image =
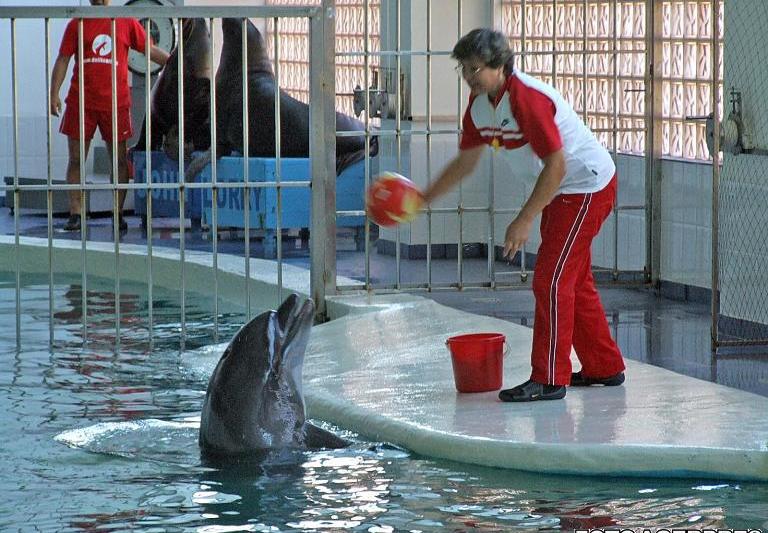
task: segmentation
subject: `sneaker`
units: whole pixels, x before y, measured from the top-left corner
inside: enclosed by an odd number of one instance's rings
[[[599,378],[595,378],[583,376],[581,371],[572,373],[570,386],[574,386],[579,387],[595,385],[612,386],[617,386],[622,384],[625,380],[625,376],[623,372],[618,373],[607,377]]]
[[[81,228],[81,220],[80,215],[70,215],[66,223],[64,224],[63,229],[65,231],[79,231]]]
[[[564,398],[566,394],[566,387],[563,385],[545,385],[530,380],[514,388],[499,391],[499,400],[506,402],[521,402],[543,400],[555,400]]]

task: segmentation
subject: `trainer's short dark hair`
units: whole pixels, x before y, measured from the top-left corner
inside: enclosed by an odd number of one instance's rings
[[[472,58],[476,58],[480,60],[486,65],[492,68],[497,68],[503,66],[511,67],[513,55],[509,45],[508,40],[504,34],[498,31],[487,28],[478,28],[471,31],[459,39],[452,51],[451,57],[459,61],[464,61]]]

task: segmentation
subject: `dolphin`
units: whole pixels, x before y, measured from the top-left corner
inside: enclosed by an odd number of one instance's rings
[[[260,314],[240,329],[228,345],[210,378],[202,410],[199,434],[199,446],[204,457],[258,456],[273,452],[347,447],[350,443],[334,434],[307,422],[302,387],[302,371],[305,353],[316,308],[311,298],[300,304],[297,295],[291,294],[277,310],[273,310]]]
[[[201,18],[185,19],[182,24],[183,54],[184,122],[185,152],[187,156],[194,150],[203,151],[210,147],[211,38],[205,20]],[[155,151],[163,149],[170,158],[175,160],[178,156],[178,93],[179,45],[170,52],[169,57],[152,88],[151,96],[152,128],[151,149]],[[146,150],[146,117],[142,125],[141,133],[133,149],[142,151]]]

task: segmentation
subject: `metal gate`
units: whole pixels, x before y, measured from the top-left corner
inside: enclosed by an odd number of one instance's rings
[[[765,347],[768,343],[768,272],[765,259],[768,254],[768,235],[766,231],[765,205],[768,200],[764,174],[765,158],[768,154],[768,115],[763,104],[768,80],[768,72],[760,62],[755,62],[755,44],[763,41],[762,24],[768,19],[768,15],[762,5],[719,0],[712,3],[723,14],[720,29],[729,42],[720,59],[728,66],[724,76],[725,94],[720,93],[713,106],[717,111],[711,129],[717,153],[713,166],[713,209],[712,326],[712,349],[716,357],[744,354],[765,358]]]
[[[653,197],[652,158],[643,155],[652,145],[653,93],[647,90],[651,60],[646,53],[652,36],[645,29],[650,26],[646,0],[537,0],[409,2],[387,0],[351,2],[362,10],[355,39],[336,40],[336,64],[355,61],[364,67],[355,95],[355,106],[367,123],[368,135],[378,137],[379,155],[367,165],[367,182],[384,170],[400,172],[424,187],[456,151],[468,93],[449,56],[456,39],[477,26],[495,26],[509,35],[518,68],[555,85],[615,157],[619,173],[619,202],[593,247],[595,274],[599,281],[641,283],[656,280],[659,272],[653,265],[654,248],[651,210]],[[353,259],[348,247],[337,250],[337,290],[383,291],[481,287],[494,289],[526,287],[538,242],[536,235],[512,263],[501,259],[504,229],[531,191],[506,179],[503,163],[489,153],[478,172],[445,201],[435,204],[413,223],[392,229],[365,225],[363,236],[356,235],[355,244],[363,254]],[[370,20],[380,20],[376,52],[370,44]],[[356,212],[337,212],[337,217],[360,215]]]
[[[75,190],[83,199],[103,190],[114,198],[112,233],[105,238],[112,246],[116,339],[120,338],[121,280],[137,261],[125,257],[116,201],[120,193],[142,194],[147,203],[145,238],[145,278],[149,306],[147,329],[151,337],[154,329],[153,310],[154,263],[157,257],[169,253],[154,250],[153,219],[153,198],[173,194],[175,210],[178,232],[171,235],[171,247],[178,250],[178,274],[173,284],[178,291],[181,314],[181,338],[186,336],[185,310],[189,291],[187,269],[201,266],[195,250],[189,250],[186,201],[194,191],[207,195],[211,212],[209,238],[202,238],[207,253],[203,262],[210,271],[210,286],[204,288],[213,294],[212,325],[215,336],[218,332],[219,296],[232,288],[220,285],[218,222],[219,197],[229,193],[240,194],[244,205],[243,228],[243,303],[250,318],[252,285],[248,200],[256,190],[271,190],[276,197],[277,261],[274,280],[277,302],[258,302],[257,309],[278,304],[282,297],[284,263],[280,253],[282,197],[292,190],[304,190],[307,205],[301,206],[304,213],[311,213],[310,225],[316,238],[310,243],[312,260],[309,291],[317,303],[320,316],[325,314],[326,291],[333,289],[335,234],[332,213],[335,182],[333,92],[332,66],[333,54],[332,12],[316,7],[177,7],[156,6],[102,7],[0,7],[0,21],[4,26],[0,34],[9,46],[8,76],[3,79],[2,92],[9,97],[4,107],[3,151],[8,179],[3,186],[7,202],[13,213],[14,253],[3,258],[2,264],[15,266],[17,321],[17,339],[21,342],[21,301],[23,266],[29,260],[22,248],[22,209],[31,196],[43,194],[42,209],[46,212],[47,270],[50,292],[54,286],[54,275],[65,261],[59,262],[53,241],[56,235],[53,222],[54,197]],[[186,181],[184,142],[178,143],[178,167],[175,162],[173,180],[155,179],[154,156],[147,148],[145,157],[139,159],[147,179],[130,183],[117,183],[117,152],[110,159],[111,177],[101,183],[86,182],[84,144],[80,137],[80,183],[62,183],[62,159],[54,159],[56,141],[51,120],[49,86],[52,53],[51,26],[56,22],[59,33],[63,31],[62,19],[76,19],[82,35],[83,19],[111,18],[111,40],[116,39],[116,18],[141,18],[148,36],[158,20],[176,27],[179,56],[177,87],[179,139],[184,139],[184,20],[201,19],[211,28],[225,17],[242,22],[242,45],[245,50],[248,17],[273,19],[296,18],[306,20],[310,79],[309,142],[305,178],[289,182],[281,173],[279,118],[275,118],[275,173],[261,181],[249,180],[248,145],[244,147],[239,179],[229,180],[217,175],[218,165],[211,165],[207,181]],[[93,269],[87,258],[95,250],[106,251],[90,238],[86,222],[86,206],[82,201],[80,215],[82,226],[79,236],[83,339],[88,338],[88,284]],[[216,161],[216,83],[211,76],[209,110],[212,160]],[[114,48],[110,46],[111,62],[113,144],[116,139],[116,61]],[[243,137],[248,138],[248,90],[242,89]],[[222,44],[212,31],[210,62],[210,72],[215,72],[215,62]],[[34,51],[42,56],[20,62],[17,55],[30,53],[25,44],[31,38],[35,43]],[[154,80],[147,76],[142,79],[145,91],[145,109],[150,110],[150,90]],[[31,103],[25,99],[25,86],[31,95],[43,87],[47,95]],[[49,294],[50,334],[54,339],[54,295]],[[79,84],[79,118],[82,133],[84,90]],[[77,55],[82,81],[83,41],[80,36]],[[247,53],[242,53],[243,85],[247,85]],[[279,94],[280,64],[275,65],[275,95]],[[37,124],[22,120],[32,107]],[[35,172],[35,180],[24,180],[21,172]],[[275,117],[279,117],[279,98],[275,98]],[[151,146],[149,124],[146,130],[147,146]],[[21,159],[32,150],[36,157]],[[144,71],[151,71],[148,57]],[[148,112],[147,120],[150,124],[153,114]]]

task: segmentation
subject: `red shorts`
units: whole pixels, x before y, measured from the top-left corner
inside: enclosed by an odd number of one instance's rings
[[[93,137],[97,126],[104,141],[110,143],[112,139],[112,111],[103,111],[85,108],[84,113],[84,138],[90,141]],[[73,139],[79,139],[79,106],[67,104],[60,125],[60,132]],[[130,108],[125,107],[117,109],[117,138],[118,142],[126,140],[132,136],[132,128]]]

